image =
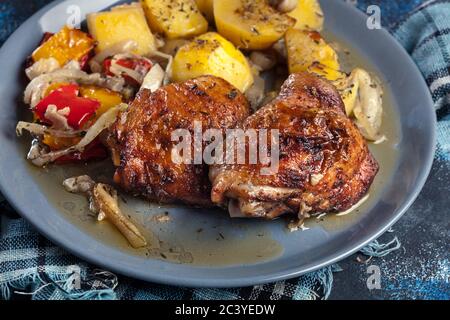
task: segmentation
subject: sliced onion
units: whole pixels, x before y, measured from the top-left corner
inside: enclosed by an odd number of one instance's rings
[[[259,76],[254,76],[254,82],[252,86],[245,92],[245,95],[250,103],[252,109],[256,111],[262,104],[265,98],[265,82],[263,78]]]
[[[274,67],[275,66],[277,61],[275,55],[272,55],[269,53],[259,51],[255,51],[250,54],[250,59],[253,64],[260,70],[258,71],[265,71],[270,69]]]
[[[164,79],[163,84],[166,85],[169,83],[172,76],[172,72],[173,58],[172,56],[159,51],[155,51],[154,54],[154,56],[160,57],[165,59],[168,61],[165,72],[165,76]]]
[[[117,106],[110,109],[99,118],[89,129],[86,134],[80,142],[76,145],[62,150],[45,153],[41,151],[37,155],[35,151],[31,157],[32,152],[29,153],[28,158],[35,165],[41,167],[53,162],[59,158],[76,152],[83,152],[85,148],[99,136],[103,131],[111,126],[115,121],[119,113],[120,112],[126,110],[128,106],[127,104],[121,104]]]
[[[51,123],[52,123],[52,127],[57,130],[70,130],[71,128],[68,123],[67,116],[68,116],[70,112],[70,108],[68,107],[58,110],[57,106],[52,104],[50,104],[47,108],[44,117],[46,119]]]
[[[122,76],[124,74],[130,77],[140,84],[143,82],[144,76],[138,72],[132,69],[124,67],[119,64],[118,64],[116,59],[112,59],[110,70],[114,75],[118,76]]]
[[[269,0],[269,4],[274,7],[279,11],[283,13],[291,12],[292,11],[297,8],[298,4],[299,4],[299,0]]]
[[[65,138],[77,137],[85,131],[76,131],[58,130],[52,129],[44,125],[39,124],[20,121],[16,127],[16,133],[19,137],[22,135],[24,130],[25,130],[36,136],[49,135],[56,137]]]
[[[110,71],[119,78],[124,74],[134,79],[137,83],[142,84],[144,78],[149,71],[144,67],[133,69],[128,68],[123,66],[118,63],[119,60],[125,59],[129,59],[146,60],[150,65],[154,65],[152,61],[142,56],[140,56],[130,53],[124,54],[118,54],[113,57],[111,64]]]
[[[66,190],[71,193],[76,193],[85,195],[88,199],[89,205],[89,210],[94,214],[98,214],[98,219],[100,222],[100,215],[98,205],[95,200],[93,196],[93,190],[96,184],[94,180],[90,176],[86,175],[81,176],[69,178],[63,181],[63,185]]]
[[[94,72],[101,72],[102,68],[101,65],[106,58],[114,56],[121,53],[127,53],[135,51],[138,47],[138,43],[133,40],[124,40],[113,45],[107,48],[100,52],[95,56],[91,59],[90,64],[91,70]]]
[[[382,123],[383,107],[383,90],[379,80],[371,76],[366,70],[359,68],[355,68],[348,77],[344,75],[333,83],[339,91],[344,100],[347,116],[353,116],[355,122],[363,136],[368,140],[377,142],[379,141],[383,142],[381,138],[380,131]]]
[[[286,60],[288,55],[287,54],[287,50],[286,43],[284,39],[285,38],[282,38],[276,42],[273,46],[273,48],[283,60]]]
[[[228,204],[228,206],[229,216],[232,218],[249,218],[249,216],[246,216],[240,209],[238,200],[234,199],[231,199]]]
[[[79,70],[71,69],[59,69],[50,73],[44,74],[40,76],[33,79],[28,85],[25,90],[24,97],[24,102],[31,105],[31,107],[35,107],[40,101],[43,97],[43,95],[46,90],[51,83],[68,81],[71,82],[80,77],[84,77],[84,72]]]
[[[291,12],[292,11],[297,8],[298,4],[298,0],[280,0],[282,1],[277,1],[279,2],[277,8],[277,10],[283,13]]]
[[[106,112],[100,116],[100,117],[89,129],[86,134],[80,142],[74,147],[77,149],[76,151],[82,152],[87,145],[88,145],[98,136],[106,129],[107,129],[115,122],[117,117],[120,112],[126,110],[128,107],[128,105],[123,103],[117,106],[110,109]]]
[[[60,83],[64,82],[75,83],[90,85],[95,85],[107,88],[114,91],[122,92],[124,88],[125,82],[123,78],[111,77],[105,77],[98,73],[88,74],[74,67],[75,68],[64,68],[53,71],[53,72],[44,74],[32,80],[25,89],[24,98],[24,102],[28,104],[33,108],[41,101],[47,88],[53,83]]]
[[[46,59],[42,59],[37,61],[31,66],[25,70],[27,77],[31,80],[43,74],[55,71],[61,67],[58,61],[54,58],[50,58]]]
[[[36,138],[32,143],[30,150],[26,158],[31,161],[35,166],[42,167],[49,163],[53,162],[62,157],[76,151],[73,147],[66,149],[58,151],[48,152],[47,148],[42,146]]]
[[[373,78],[372,78],[368,72],[362,69],[355,69],[352,73],[357,79],[359,83],[359,92],[353,112],[356,119],[356,123],[364,137],[369,140],[375,141],[380,139],[380,131],[382,123],[383,106],[383,102],[382,98],[383,92],[381,85]]]
[[[167,40],[167,41],[163,47],[159,50],[163,53],[166,54],[173,56],[175,56],[175,55],[181,47],[189,42],[189,40],[183,39],[169,39],[171,40]]]
[[[153,92],[160,88],[164,82],[165,74],[164,70],[161,68],[159,64],[155,64],[152,68],[147,74],[143,80],[141,88],[149,89],[152,93]]]
[[[67,191],[71,193],[81,193],[86,194],[91,193],[95,185],[95,181],[89,176],[88,175],[84,175],[82,176],[81,176],[69,178],[63,181],[63,185],[66,190]]]
[[[162,35],[155,33],[155,45],[157,49],[164,47],[166,43],[166,41]]]
[[[81,70],[81,66],[79,62],[75,60],[70,60],[67,64],[63,66],[63,69],[70,69]]]

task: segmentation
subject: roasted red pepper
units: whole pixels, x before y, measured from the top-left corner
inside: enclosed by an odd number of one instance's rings
[[[91,51],[91,52],[82,57],[79,62],[81,70],[85,71],[86,72],[90,72],[90,67],[88,63],[90,59],[94,56],[93,51]]]
[[[82,128],[85,123],[94,116],[97,110],[100,106],[100,103],[96,100],[80,97],[78,97],[79,93],[79,85],[66,85],[55,90],[42,100],[39,103],[33,110],[37,116],[42,122],[52,124],[50,120],[45,117],[46,112],[49,105],[55,105],[58,111],[67,108],[69,109],[68,115],[66,116],[68,125],[75,130]]]
[[[118,59],[116,63],[121,66],[138,72],[144,76],[150,71],[153,66],[151,62],[145,59],[133,58],[128,58]],[[112,57],[104,60],[103,65],[103,69],[105,74],[111,76],[116,75],[111,72]],[[126,81],[129,85],[136,86],[142,85],[133,78],[125,74],[121,75]]]
[[[107,150],[105,146],[97,138],[85,148],[84,152],[76,152],[72,154],[65,156],[61,157],[55,161],[55,164],[61,165],[80,162],[83,162],[106,159],[109,155]]]
[[[53,58],[57,60],[61,67],[65,65],[72,60],[80,62],[82,70],[85,66],[89,57],[93,52],[95,42],[89,34],[77,29],[72,29],[66,26],[65,25],[57,34],[45,33],[41,45],[33,52],[32,57],[34,62],[44,59]]]

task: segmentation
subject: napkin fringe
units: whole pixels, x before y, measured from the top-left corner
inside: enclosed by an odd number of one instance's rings
[[[361,250],[360,252],[365,255],[371,257],[375,257],[379,258],[384,257],[393,252],[400,249],[402,245],[397,236],[395,236],[394,239],[386,243],[381,243],[377,240],[376,240],[372,242]]]
[[[93,272],[91,276],[84,279],[80,279],[80,283],[81,287],[78,289],[74,288],[74,282],[75,280],[73,272],[61,273],[43,273],[36,270],[25,270],[17,275],[10,280],[0,282],[0,300],[9,300],[12,294],[31,296],[32,299],[45,297],[47,299],[54,298],[72,300],[115,300],[116,296],[115,289],[117,285],[117,277],[111,273],[99,270]],[[101,279],[103,275],[112,276],[114,280],[108,282]],[[87,286],[91,288],[88,289],[82,289]]]

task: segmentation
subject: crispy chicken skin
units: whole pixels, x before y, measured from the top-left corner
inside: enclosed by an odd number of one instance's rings
[[[283,86],[279,96],[274,100],[246,119],[240,126],[244,129],[278,129],[280,137],[279,146],[280,156],[278,173],[271,175],[261,175],[261,164],[249,165],[215,165],[210,168],[210,178],[213,184],[212,201],[219,205],[228,206],[232,216],[260,217],[272,219],[286,213],[298,214],[299,218],[318,213],[339,212],[349,209],[364,197],[373,181],[379,167],[369,150],[366,142],[356,127],[346,115],[344,105],[339,94],[333,85],[326,80],[307,73],[298,73],[290,76]]]
[[[149,200],[164,203],[182,203],[190,205],[206,207],[213,206],[211,199],[211,184],[208,178],[208,169],[206,165],[177,164],[172,161],[172,148],[178,142],[171,142],[171,133],[177,129],[188,129],[192,134],[195,121],[201,121],[203,132],[208,128],[221,129],[233,128],[249,115],[249,104],[244,95],[223,79],[211,76],[204,76],[199,78],[178,84],[170,84],[152,93],[145,89],[141,90],[126,112],[121,115],[112,129],[109,139],[109,143],[119,162],[114,181],[125,191],[137,196],[143,196]]]

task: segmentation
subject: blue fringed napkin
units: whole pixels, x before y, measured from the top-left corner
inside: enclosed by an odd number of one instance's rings
[[[156,285],[116,276],[106,271],[98,270],[57,247],[35,232],[31,226],[22,219],[6,218],[13,215],[13,211],[3,199],[0,203],[1,220],[0,247],[0,299],[10,298],[12,294],[25,294],[36,300],[49,299],[221,299],[229,300],[242,299],[294,299],[299,300],[328,298],[333,284],[333,272],[339,272],[339,267],[335,265],[306,275],[299,278],[261,286],[231,289],[191,289]],[[378,4],[383,10],[383,21],[385,25],[392,25],[391,32],[410,53],[423,73],[433,95],[439,120],[438,131],[438,147],[437,158],[450,164],[450,44],[450,1],[437,0],[425,2],[418,0],[396,2],[387,0],[360,0],[357,4],[363,10],[369,5]],[[364,249],[361,253],[380,258],[401,246],[397,238],[386,244],[375,242]],[[14,15],[12,1],[4,1],[1,5],[0,26],[17,25],[17,19]],[[74,274],[81,274],[80,286],[74,286]],[[411,13],[399,19],[406,11]],[[8,16],[3,12],[11,12]]]

